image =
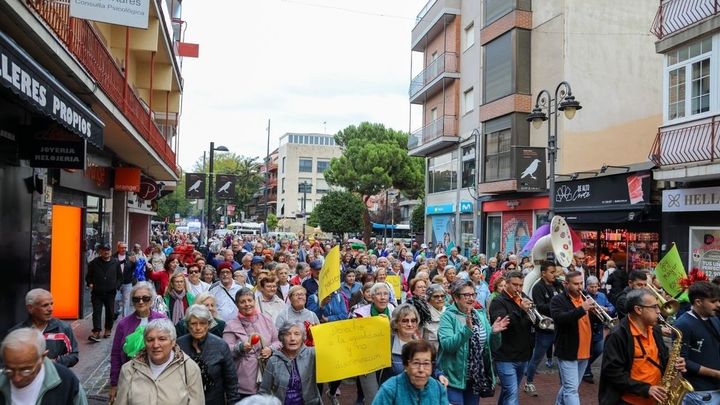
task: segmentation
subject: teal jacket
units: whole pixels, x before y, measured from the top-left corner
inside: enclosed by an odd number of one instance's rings
[[[396,376],[392,377],[382,384],[371,405],[447,405],[448,403],[446,388],[434,378],[430,377],[427,383],[423,389],[418,389],[411,384],[406,372],[404,372]]]
[[[465,314],[459,311],[456,305],[449,305],[441,317],[438,332],[439,348],[439,366],[449,381],[449,386],[461,390],[465,389],[467,378],[466,373],[469,348],[469,340],[472,332],[466,325]],[[492,348],[497,347],[501,344],[501,333],[489,333],[484,346],[484,355],[491,357]],[[487,318],[484,310],[474,310],[486,331],[491,332],[492,327]],[[495,383],[495,374],[492,366],[491,369],[493,381]]]
[[[87,405],[87,401],[84,390],[77,378],[72,372],[64,366],[55,363],[46,357],[42,360],[45,371],[45,377],[41,386],[39,396],[35,404],[82,405]],[[11,392],[10,381],[5,374],[0,374],[0,405],[11,404]]]

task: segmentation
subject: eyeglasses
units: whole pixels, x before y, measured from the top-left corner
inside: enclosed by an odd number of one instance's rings
[[[441,294],[439,295],[432,295],[431,298],[434,299],[444,299],[445,297],[446,296]]]
[[[415,318],[405,318],[400,320],[400,322],[404,324],[417,324],[418,322],[419,321]]]
[[[459,293],[461,294],[457,294],[457,295],[466,299],[470,298],[474,298],[476,294],[474,293]]]
[[[198,270],[190,270],[189,269],[188,274],[198,274],[201,272]]]
[[[132,298],[132,302],[135,303],[140,303],[141,301],[147,303],[151,301],[153,299],[149,296],[133,296]]]
[[[636,305],[643,308],[648,308],[658,310],[660,309],[659,305],[655,304],[656,305]]]
[[[42,356],[38,361],[33,367],[27,368],[18,369],[4,368],[0,368],[0,372],[9,378],[12,378],[15,374],[19,374],[22,377],[28,377],[35,373],[38,367],[38,365],[42,359]]]
[[[413,368],[417,369],[421,368],[425,368],[428,369],[428,368],[432,368],[432,363],[428,362],[421,362],[413,361],[408,364]]]

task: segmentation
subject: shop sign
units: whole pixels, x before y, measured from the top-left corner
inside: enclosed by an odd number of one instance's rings
[[[86,161],[86,144],[85,140],[77,141],[45,140],[41,142],[33,142],[30,146],[30,166],[37,168],[52,168],[75,169],[84,170]]]
[[[215,194],[216,198],[221,199],[234,199],[236,194],[236,188],[237,176],[233,175],[217,175],[215,181],[216,179],[215,188]]]
[[[547,181],[546,174],[546,152],[544,147],[514,147],[515,159],[515,171],[517,178],[517,191],[529,191],[533,192],[546,190]]]
[[[708,187],[704,188],[682,189],[663,190],[662,197],[662,212],[682,212],[705,211],[720,211],[720,187]]]
[[[575,209],[585,207],[605,208],[610,207],[632,207],[649,203],[650,196],[651,174],[646,172],[624,174],[590,178],[566,182],[557,182],[555,194],[555,208]]]
[[[152,178],[141,176],[140,189],[138,193],[137,192],[139,199],[151,201],[156,199],[159,193],[159,187],[157,183]]]
[[[140,168],[128,167],[115,168],[115,179],[114,188],[116,191],[139,192],[140,188],[141,172]]]
[[[206,179],[206,174],[202,173],[186,173],[185,178],[185,185],[186,189],[185,196],[188,199],[204,199],[206,186],[205,187]]]
[[[442,214],[455,213],[455,208],[453,203],[447,203],[449,204],[430,205],[426,206],[426,215],[433,215]]]
[[[149,0],[70,0],[70,16],[78,18],[104,22],[117,25],[146,29],[148,28],[149,11]]]
[[[103,124],[92,111],[88,108],[33,59],[9,37],[0,31],[0,85],[9,89],[36,110],[51,118],[73,133],[101,148],[103,144]]]
[[[460,204],[460,213],[472,213],[473,211],[473,203],[468,201],[461,201]]]
[[[690,242],[689,247],[690,253],[688,259],[688,271],[694,268],[704,271],[711,281],[715,276],[720,276],[720,228],[716,227],[690,227]]]

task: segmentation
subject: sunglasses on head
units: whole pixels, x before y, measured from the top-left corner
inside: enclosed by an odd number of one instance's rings
[[[152,298],[149,296],[136,296],[132,297],[132,302],[135,303],[140,303],[141,301],[146,303],[150,302]]]

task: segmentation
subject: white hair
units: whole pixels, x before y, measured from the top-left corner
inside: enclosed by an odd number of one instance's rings
[[[21,349],[30,345],[34,346],[37,352],[38,357],[42,356],[46,349],[46,344],[44,336],[35,328],[19,328],[9,333],[5,338],[0,345],[0,354],[4,355],[6,349],[13,350]]]
[[[174,343],[177,336],[175,327],[171,321],[165,318],[159,318],[161,319],[156,319],[149,322],[146,327],[143,334],[143,339],[146,340],[148,335],[151,331],[156,330],[168,334],[170,338]]]
[[[599,285],[599,281],[597,277],[593,276],[589,276],[586,281],[586,285],[592,285],[590,284]]]
[[[151,302],[154,302],[156,298],[156,292],[154,286],[150,283],[146,281],[141,281],[139,282],[133,286],[130,292],[130,296],[131,298],[135,296],[135,292],[142,289],[147,289],[150,294],[151,298]]]
[[[376,283],[369,289],[371,296],[375,296],[379,289],[384,289],[389,292],[389,289],[387,284],[385,283],[380,282]]]
[[[186,322],[190,321],[192,317],[209,322],[211,322],[213,319],[212,315],[206,306],[201,304],[192,304],[187,310],[184,318]]]
[[[26,295],[25,298],[25,304],[28,305],[34,305],[39,298],[44,295],[48,295],[52,296],[50,292],[44,289],[40,288],[30,290]]]

